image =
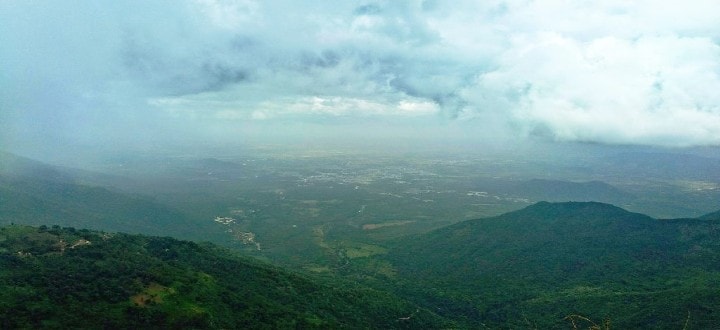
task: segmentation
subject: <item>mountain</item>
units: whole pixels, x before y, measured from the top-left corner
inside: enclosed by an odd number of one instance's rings
[[[650,177],[676,179],[680,178],[698,180],[707,180],[716,181],[720,180],[720,159],[688,154],[653,152],[625,152],[605,158],[602,167],[615,171],[637,178]]]
[[[145,197],[137,195],[129,195],[112,191],[107,188],[52,181],[24,178],[14,179],[0,176],[0,224],[57,225],[74,227],[159,235],[169,235],[187,238],[199,238],[194,235],[200,225],[181,213]]]
[[[419,236],[404,239],[388,254],[388,260],[395,266],[402,281],[400,291],[437,309],[441,314],[459,315],[488,326],[553,328],[568,324],[563,318],[572,314],[581,314],[599,322],[606,318],[621,328],[673,327],[680,328],[687,320],[693,328],[707,328],[720,324],[720,241],[720,221],[708,219],[687,219],[659,220],[607,204],[592,202],[547,203],[541,202],[521,210],[494,217],[463,222]]]
[[[508,189],[515,194],[534,200],[555,201],[561,202],[568,201],[600,201],[612,203],[626,202],[634,198],[632,195],[604,182],[599,181],[579,182],[556,180],[534,179],[525,181],[512,185],[508,185]]]
[[[452,326],[437,316],[391,294],[336,280],[312,278],[290,272],[234,254],[210,244],[200,244],[167,238],[122,234],[112,234],[67,228],[42,226],[38,228],[14,225],[0,228],[0,328],[233,328],[436,328]]]
[[[699,217],[699,219],[706,220],[716,220],[720,221],[720,211],[716,211]]]
[[[142,195],[124,193],[99,186],[80,183],[83,178],[104,176],[104,175],[53,166],[7,153],[0,153],[0,225],[17,224],[36,225],[55,225],[102,230],[127,232],[195,239],[205,239],[216,228],[192,219],[180,212]]]
[[[0,176],[8,178],[19,179],[30,179],[63,183],[88,184],[107,186],[113,186],[122,183],[127,183],[132,180],[125,177],[68,167],[51,165],[43,162],[6,152],[0,150]]]

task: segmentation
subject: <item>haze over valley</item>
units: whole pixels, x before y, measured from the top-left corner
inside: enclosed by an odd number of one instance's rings
[[[308,2],[223,0],[98,3],[26,2],[0,1],[0,164],[0,328],[115,327],[270,328],[620,328],[714,328],[720,326],[720,231],[720,15],[716,2],[669,3],[609,1],[602,4],[547,1],[464,1]]]

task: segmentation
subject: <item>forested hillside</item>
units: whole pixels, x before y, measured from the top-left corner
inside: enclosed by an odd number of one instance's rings
[[[183,214],[143,196],[118,193],[102,187],[95,187],[65,182],[28,178],[14,178],[0,176],[0,225],[7,225],[11,223],[33,225],[59,225],[111,231],[118,231],[156,235],[168,235],[176,237],[202,239],[197,235],[200,224],[191,220]],[[202,227],[203,231],[212,231],[211,227]]]
[[[450,326],[435,315],[411,303],[390,294],[341,281],[326,279],[322,281],[293,273],[256,261],[239,256],[210,244],[200,244],[167,238],[105,233],[56,227],[7,226],[0,228],[0,328],[201,328],[239,329],[244,328],[436,328]]]
[[[188,239],[204,239],[214,234],[213,227],[194,220],[187,215],[143,195],[123,193],[106,187],[83,183],[87,180],[101,182],[112,176],[75,169],[57,167],[0,151],[0,225],[21,224],[37,226],[42,225],[56,225],[100,230],[176,237]],[[130,179],[112,177],[113,182]]]
[[[5,153],[0,155],[0,225],[6,225],[0,236],[0,306],[3,322],[0,327],[63,327],[142,326],[162,325],[230,328],[256,326],[281,327],[507,327],[562,328],[572,326],[568,315],[581,315],[599,324],[608,320],[616,327],[709,328],[720,324],[720,210],[694,219],[658,219],[608,204],[593,202],[538,203],[517,211],[440,227],[460,220],[451,215],[467,203],[473,208],[497,201],[525,206],[525,197],[588,200],[599,198],[630,205],[643,198],[635,188],[632,195],[600,181],[575,182],[540,179],[523,181],[471,181],[445,186],[456,190],[427,186],[431,176],[418,175],[420,188],[396,190],[379,178],[377,186],[363,184],[341,165],[337,183],[328,172],[317,175],[308,163],[304,174],[281,171],[275,177],[264,172],[270,162],[235,163],[206,159],[164,163],[171,176],[148,174],[128,180],[129,191],[116,186],[128,172],[102,174],[53,166]],[[101,233],[70,227],[210,241],[289,268],[283,269],[236,255],[206,243],[192,243],[163,238]],[[714,193],[682,196],[679,205],[700,195],[706,213]],[[689,182],[692,191],[715,191],[712,184]],[[423,225],[428,209],[448,213]],[[660,195],[651,198],[671,203],[676,195]],[[422,203],[422,208],[413,208],[407,201]]]
[[[397,268],[404,292],[437,308],[447,315],[462,315],[481,324],[500,326],[521,326],[531,324],[540,328],[556,327],[568,322],[565,317],[572,314],[584,315],[598,322],[608,318],[619,328],[682,328],[686,321],[694,328],[708,328],[720,325],[720,316],[717,309],[720,304],[720,223],[716,218],[660,220],[601,203],[542,203],[496,217],[463,222],[419,236],[405,239],[387,257]]]

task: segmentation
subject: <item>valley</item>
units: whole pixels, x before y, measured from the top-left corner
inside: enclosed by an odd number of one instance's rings
[[[0,329],[720,329],[720,1],[439,1],[435,0],[345,1],[177,0],[169,1],[0,1]]]
[[[541,328],[565,327],[570,315],[580,315],[602,323],[605,318],[622,327],[655,322],[660,327],[681,324],[689,312],[692,324],[705,326],[716,323],[713,294],[720,269],[711,267],[720,256],[720,246],[714,243],[717,233],[716,212],[720,207],[718,181],[698,179],[694,174],[672,173],[649,167],[646,177],[618,176],[619,168],[608,167],[603,153],[584,158],[564,159],[507,160],[507,155],[450,157],[442,154],[413,154],[401,155],[289,151],[264,148],[209,157],[135,155],[131,157],[96,158],[81,170],[46,164],[4,152],[0,166],[0,219],[3,225],[59,226],[174,237],[212,243],[324,283],[330,281],[368,287],[409,301],[414,308],[430,310],[439,320],[463,328],[511,326]],[[173,296],[173,287],[149,281],[129,300],[162,305],[162,297]],[[689,158],[714,166],[715,158]],[[77,239],[61,245],[68,251]]]
[[[209,240],[258,252],[257,246],[237,237],[237,233],[253,233],[255,242],[262,246],[261,257],[300,266],[294,262],[298,250],[315,256],[301,261],[316,260],[307,267],[332,266],[336,258],[327,248],[346,242],[381,244],[401,236],[421,233],[460,221],[497,215],[522,208],[539,201],[601,201],[660,218],[694,217],[716,210],[720,197],[717,181],[702,181],[690,174],[676,175],[662,170],[665,165],[660,163],[646,170],[654,176],[619,175],[627,164],[613,163],[615,155],[602,151],[583,157],[554,158],[538,156],[529,161],[521,155],[471,153],[462,157],[438,153],[396,154],[321,150],[290,150],[277,147],[264,147],[239,151],[222,151],[215,157],[165,156],[137,155],[127,159],[100,159],[89,169],[128,178],[105,183],[125,192],[150,196],[213,229],[204,236]],[[714,158],[694,157],[695,167],[719,166]],[[325,232],[325,246],[317,245],[312,238],[317,227]],[[217,217],[235,219],[231,225],[213,222]]]

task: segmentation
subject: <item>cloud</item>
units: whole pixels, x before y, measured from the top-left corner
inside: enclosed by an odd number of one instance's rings
[[[720,144],[720,97],[713,91],[720,86],[720,47],[707,38],[681,38],[676,36],[644,37],[631,41],[609,37],[582,42],[553,33],[541,33],[519,39],[503,56],[498,69],[480,75],[464,94],[472,103],[506,111],[517,121],[525,123],[530,131],[537,126],[558,139],[605,142],[673,145]]]
[[[0,123],[4,141],[18,141],[33,136],[41,140],[80,133],[92,140],[100,131],[113,137],[140,132],[166,132],[193,127],[195,131],[234,124],[244,129],[253,123],[300,122],[332,124],[338,119],[416,125],[416,118],[425,118],[422,130],[428,126],[474,126],[476,130],[567,141],[681,146],[720,145],[720,24],[720,4],[716,1],[605,1],[601,3],[557,0],[461,1],[390,1],[325,3],[312,1],[188,0],[151,2],[131,1],[104,4],[7,1],[0,3],[0,60],[4,65],[0,77]]]

